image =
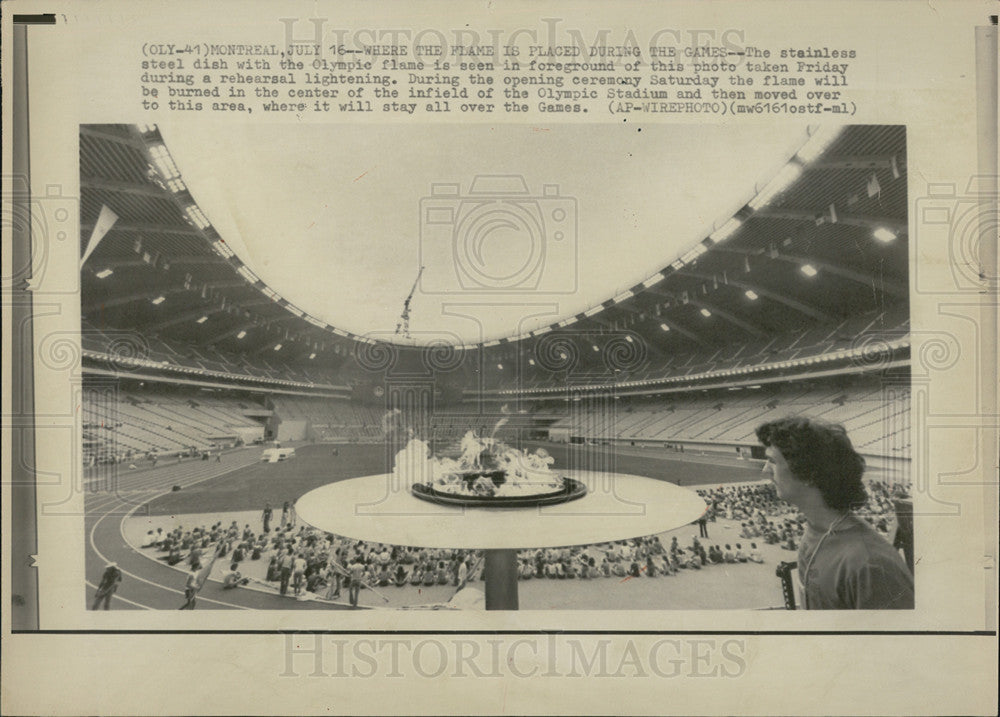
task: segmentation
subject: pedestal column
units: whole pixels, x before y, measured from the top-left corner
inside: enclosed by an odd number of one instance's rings
[[[484,576],[485,580],[485,598],[486,610],[518,610],[518,574],[517,551],[512,549],[486,549],[485,554]]]

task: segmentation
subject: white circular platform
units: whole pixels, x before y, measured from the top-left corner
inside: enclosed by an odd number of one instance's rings
[[[467,508],[438,505],[417,498],[391,474],[370,476],[331,483],[306,493],[295,504],[299,519],[319,529],[353,539],[407,546],[466,549],[520,549],[590,544],[655,534],[683,526],[697,519],[707,506],[695,492],[666,482],[635,476],[580,471],[567,474],[588,486],[587,496],[566,503],[538,508]]]

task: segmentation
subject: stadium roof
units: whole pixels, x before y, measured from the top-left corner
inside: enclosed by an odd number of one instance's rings
[[[633,178],[624,159],[574,189],[575,206],[565,202],[567,182],[551,193],[529,186],[530,201],[518,204],[491,184],[483,195],[505,203],[507,220],[540,221],[539,212],[578,211],[579,227],[619,228],[616,243],[601,234],[605,264],[635,248],[639,264],[622,263],[628,283],[585,281],[586,287],[607,286],[607,292],[584,301],[571,315],[549,305],[553,297],[536,296],[543,317],[477,343],[453,332],[421,329],[423,285],[413,303],[413,334],[444,342],[476,344],[502,357],[512,344],[525,348],[547,333],[572,334],[584,345],[593,336],[626,331],[644,339],[652,353],[698,350],[756,340],[879,311],[907,309],[908,273],[905,127],[851,126],[794,132],[757,153],[751,138],[721,127],[703,131],[699,152],[711,159],[708,174],[682,162],[662,171],[696,176],[679,182],[679,195],[632,201],[619,187],[663,191],[672,185],[645,163]],[[155,126],[97,125],[80,127],[82,306],[85,321],[100,327],[131,328],[196,345],[249,354],[272,351],[280,344],[287,360],[317,356],[333,363],[353,353],[358,341],[406,343],[389,325],[357,326],[351,331],[314,316],[305,295],[295,304],[262,277],[276,256],[263,257],[239,217],[225,216],[218,207],[220,191],[238,199],[245,184],[270,184],[231,167],[216,168],[216,181],[203,192],[216,208],[206,211],[200,193],[188,187],[186,169]],[[378,214],[398,201],[391,191],[381,205],[360,207],[379,195],[378,190],[347,197],[358,210],[325,218],[331,227],[344,222],[355,237],[379,229]],[[459,182],[458,193],[430,196],[431,208],[446,209],[445,230],[477,212],[469,184]],[[652,210],[657,205],[693,204],[684,232],[660,231],[655,250],[637,241],[666,219]],[[361,240],[344,258],[350,272],[373,284],[385,273],[385,258],[368,263]],[[416,255],[398,262],[409,270],[388,282],[398,301],[389,315],[396,317],[422,258],[416,245]],[[405,204],[416,234],[421,214],[412,209],[428,194],[426,177],[455,175],[424,174]],[[601,157],[598,135],[571,134],[581,156]],[[364,183],[365,178],[324,164],[337,187]],[[241,135],[243,154],[276,157],[281,153]],[[308,224],[304,215],[273,247],[292,247]],[[326,139],[324,147],[340,143],[351,152],[359,136],[346,131]],[[454,303],[485,301],[481,287],[444,298]],[[301,274],[326,276],[299,258],[290,262]],[[373,301],[361,284],[345,287],[355,299]],[[655,156],[656,141],[641,148],[642,157]],[[608,224],[595,223],[592,210],[599,206]],[[217,146],[209,141],[200,151],[212,157]],[[613,153],[627,152],[625,143],[613,142]],[[310,164],[307,179],[324,174]],[[483,150],[496,157],[497,140]],[[646,214],[640,218],[629,214],[637,206]],[[541,279],[560,282],[559,273]],[[191,145],[180,153],[189,161]]]

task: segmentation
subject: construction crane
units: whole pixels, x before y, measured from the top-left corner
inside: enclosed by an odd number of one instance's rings
[[[403,309],[395,332],[397,336],[401,334],[407,339],[411,338],[409,329],[410,307],[410,303],[425,267],[421,266],[411,289],[404,302]]]

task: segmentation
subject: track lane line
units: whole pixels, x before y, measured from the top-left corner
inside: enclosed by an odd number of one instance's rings
[[[162,590],[180,595],[184,595],[184,591],[178,590],[161,583],[156,582],[142,577],[124,569],[119,567],[123,574],[142,582],[153,586]],[[95,522],[91,529],[89,537],[91,548],[100,559],[107,563],[111,562],[97,547],[94,538],[94,534],[101,523],[108,516],[104,515]],[[252,609],[246,607],[207,598],[198,598],[207,602],[233,608],[247,610]],[[127,543],[124,547],[127,551],[136,552]]]
[[[151,607],[131,600],[120,596],[115,593],[112,597],[112,599],[116,599],[146,610],[151,610],[156,609]],[[97,586],[89,580],[85,580],[86,585],[90,586],[96,590]]]

